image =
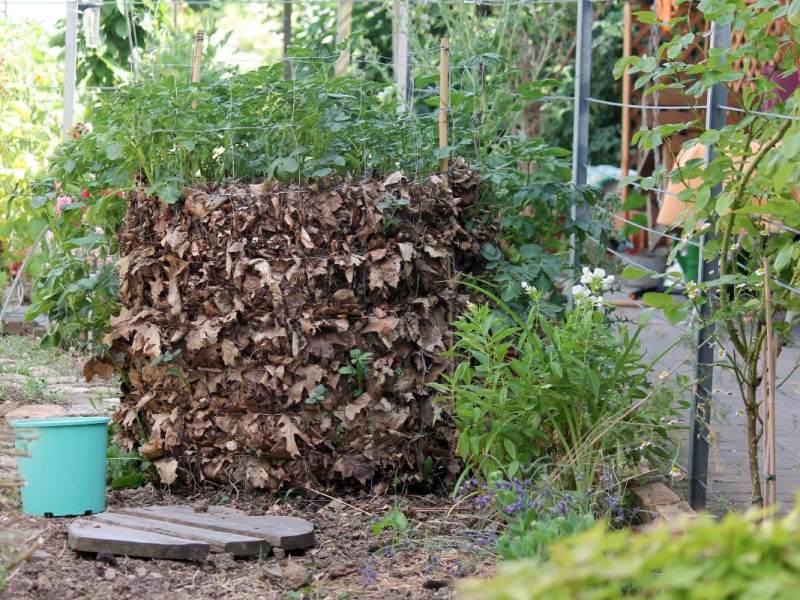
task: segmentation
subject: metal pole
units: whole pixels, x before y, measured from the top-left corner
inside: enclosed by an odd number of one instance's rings
[[[292,66],[288,56],[288,52],[292,42],[292,0],[284,0],[283,7],[283,49],[284,71],[284,79],[289,80],[292,78]]]
[[[62,139],[69,139],[73,125],[76,84],[77,52],[77,28],[78,6],[77,0],[67,0],[66,5],[65,38],[64,90],[63,99]]]
[[[577,0],[577,35],[575,57],[575,80],[573,118],[572,171],[572,184],[576,187],[585,185],[587,180],[589,133],[589,101],[591,86],[591,61],[593,9],[591,0]],[[570,263],[577,272],[579,266],[580,254],[576,233],[570,235]],[[584,217],[573,196],[571,207],[571,218],[574,224],[582,221]]]
[[[408,37],[410,22],[408,0],[393,0],[393,62],[394,80],[401,103],[405,106],[408,101],[409,57],[409,41]]]
[[[352,0],[339,0],[336,23],[336,44],[338,46],[346,42],[348,47],[343,48],[334,66],[334,72],[336,76],[344,76],[347,72],[350,61],[350,51],[349,47],[352,30],[352,13],[353,7]]]
[[[699,311],[701,324],[696,333],[696,344],[697,350],[694,368],[695,383],[690,418],[689,463],[689,503],[696,511],[706,507],[709,446],[709,425],[710,421],[713,378],[713,363],[715,359],[715,346],[713,341],[714,327],[710,322],[714,297],[710,292]],[[726,121],[726,115],[724,107],[727,103],[727,91],[724,85],[718,83],[711,88],[707,95],[706,118],[706,128],[718,130],[724,128]],[[726,50],[730,47],[731,28],[729,24],[722,24],[714,22],[712,26],[710,47]],[[702,259],[708,237],[701,233],[700,244],[700,255],[703,267],[699,271],[698,283],[713,279],[717,268],[717,261]],[[705,162],[707,166],[714,158],[715,150],[712,144],[706,147]],[[718,185],[711,189],[711,198],[715,197],[721,192],[722,186]]]

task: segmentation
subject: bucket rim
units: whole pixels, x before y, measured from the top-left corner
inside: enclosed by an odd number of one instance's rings
[[[75,417],[61,417],[37,419],[19,419],[11,420],[9,424],[12,429],[41,428],[50,427],[64,427],[108,424],[111,418],[103,416],[77,416]]]

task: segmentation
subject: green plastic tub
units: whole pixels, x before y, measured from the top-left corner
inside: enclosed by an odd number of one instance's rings
[[[17,420],[10,423],[16,435],[16,447],[19,452],[18,467],[23,484],[21,490],[23,510],[26,514],[40,516],[75,516],[97,513],[105,510],[106,455],[108,417],[64,417],[62,418]]]

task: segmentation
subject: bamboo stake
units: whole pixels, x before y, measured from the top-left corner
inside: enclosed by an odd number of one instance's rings
[[[768,259],[764,259],[764,284],[766,335],[765,343],[766,348],[767,373],[763,374],[767,378],[768,394],[766,400],[768,404],[767,436],[767,448],[765,454],[769,455],[769,470],[766,474],[766,496],[770,506],[774,506],[777,499],[776,464],[776,374],[775,370],[776,354],[775,350],[770,272]]]
[[[352,11],[353,7],[352,0],[340,0],[338,5],[336,27],[336,40],[337,46],[347,41],[351,35],[352,27]],[[350,52],[349,47],[345,47],[341,52],[335,64],[334,73],[336,77],[346,75],[350,61]]]
[[[440,44],[440,91],[439,114],[439,148],[443,151],[448,145],[448,123],[449,101],[449,47],[448,38],[442,37]],[[447,184],[449,162],[447,156],[440,159],[440,171]]]
[[[761,411],[764,447],[763,452],[763,471],[766,477],[771,471],[771,467],[769,447],[768,425],[769,421],[769,389],[767,371],[768,373],[766,343],[766,337],[762,351],[762,402]],[[762,496],[762,502],[765,507],[769,505],[769,486],[767,481]]]

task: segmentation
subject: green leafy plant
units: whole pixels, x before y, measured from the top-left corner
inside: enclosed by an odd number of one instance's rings
[[[730,513],[719,522],[707,514],[696,519],[677,523],[663,522],[643,532],[634,532],[628,529],[609,531],[602,523],[588,531],[553,544],[549,549],[548,558],[513,562],[501,566],[497,575],[488,580],[470,580],[461,587],[462,596],[470,600],[483,600],[661,598],[669,600],[718,600],[740,598],[759,600],[789,600],[795,597],[800,580],[800,553],[796,542],[800,535],[800,515],[796,510],[781,519],[764,519],[762,512],[754,511],[744,514]]]
[[[108,465],[107,470],[107,481],[109,490],[140,487],[149,481],[153,480],[153,464],[142,458],[136,451],[126,452],[112,440],[113,434],[113,428],[109,428],[109,442],[107,450]]]
[[[374,354],[371,352],[362,351],[358,349],[352,349],[349,354],[350,358],[350,364],[340,367],[339,373],[354,378],[358,386],[352,395],[356,397],[360,396],[364,391],[365,384],[370,372],[370,367]]]
[[[0,129],[3,140],[0,146],[0,255],[4,268],[0,270],[0,289],[21,264],[33,244],[47,224],[40,214],[28,210],[25,199],[29,189],[29,179],[44,167],[46,157],[54,148],[59,139],[60,115],[59,69],[56,52],[47,48],[45,28],[33,23],[2,21],[0,25]],[[27,271],[35,274],[41,267],[41,260],[35,255],[28,264]]]
[[[684,186],[677,198],[687,203],[675,224],[690,238],[696,233],[714,234],[704,243],[703,258],[719,263],[713,278],[699,287],[686,282],[687,302],[655,293],[644,300],[663,310],[671,320],[678,320],[691,314],[715,333],[715,339],[721,348],[716,364],[734,372],[744,407],[753,502],[762,502],[758,447],[762,432],[759,388],[762,378],[760,355],[766,333],[766,323],[762,269],[765,259],[770,266],[779,346],[787,341],[800,307],[800,295],[790,289],[800,284],[800,248],[794,232],[800,224],[797,181],[800,171],[797,150],[800,145],[800,127],[797,123],[799,91],[788,94],[781,86],[798,72],[796,45],[800,39],[800,24],[793,16],[797,3],[743,3],[723,0],[718,2],[701,2],[697,7],[707,23],[731,27],[739,42],[734,50],[703,49],[692,65],[679,58],[698,36],[687,28],[685,16],[676,16],[667,24],[672,32],[654,55],[632,57],[618,61],[614,72],[619,77],[627,66],[635,79],[635,87],[652,96],[665,89],[683,95],[688,106],[701,106],[714,86],[727,91],[728,103],[736,109],[719,129],[707,128],[704,110],[696,109],[685,122],[640,129],[635,136],[640,148],[648,151],[669,143],[673,135],[697,132],[681,145],[684,153],[699,145],[713,146],[714,152],[708,164],[700,158],[688,160],[668,172],[662,169],[640,182],[646,189],[656,186],[660,177]],[[636,13],[642,23],[659,25],[658,17],[651,11]],[[776,34],[772,24],[784,22],[787,26]],[[753,69],[739,69],[736,64],[761,65]],[[767,66],[777,57],[776,67]],[[763,108],[779,115],[771,117]]]
[[[395,544],[398,536],[406,533],[409,527],[409,522],[403,511],[396,507],[384,515],[382,519],[373,524],[372,531],[376,538],[381,536],[384,531],[388,530],[392,532],[392,544]]]
[[[489,520],[502,523],[503,528],[495,541],[495,547],[499,556],[505,560],[513,560],[543,556],[548,545],[557,540],[590,528],[596,521],[595,513],[611,517],[616,521],[621,519],[621,499],[610,490],[601,494],[566,492],[555,487],[545,477],[522,480],[515,478],[510,481],[494,480],[481,484],[475,479],[468,481],[460,490],[469,496],[477,512],[490,515]]]
[[[458,450],[467,467],[465,473],[473,472],[490,481],[498,473],[510,479],[536,463],[547,463],[564,488],[588,490],[605,467],[627,474],[635,472],[640,459],[663,460],[670,456],[669,423],[675,410],[673,393],[660,382],[651,388],[652,363],[645,362],[639,343],[640,327],[632,331],[624,324],[614,323],[604,311],[602,293],[612,280],[602,270],[586,271],[582,279],[586,284],[573,287],[574,309],[565,311],[563,322],[553,322],[542,312],[542,293],[527,285],[532,303],[526,314],[521,315],[490,294],[498,308],[486,304],[474,305],[454,323],[456,342],[450,354],[457,362],[453,372],[444,376],[445,382],[434,384],[459,429]]]

